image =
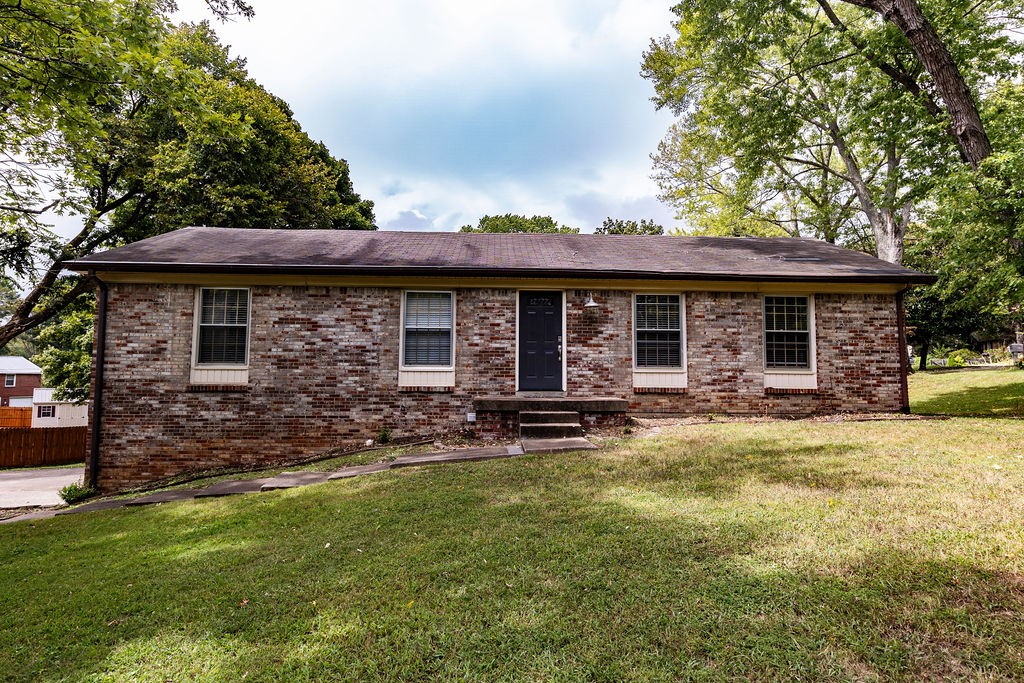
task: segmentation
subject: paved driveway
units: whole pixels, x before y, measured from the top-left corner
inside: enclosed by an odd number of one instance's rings
[[[81,482],[84,474],[84,468],[80,466],[69,468],[49,468],[0,471],[0,508],[12,508],[34,506],[46,506],[57,505],[63,502],[58,493],[60,489],[72,483]]]

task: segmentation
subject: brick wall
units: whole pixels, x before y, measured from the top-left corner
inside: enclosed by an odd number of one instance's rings
[[[189,391],[195,288],[182,285],[110,285],[106,375],[99,478],[101,489],[117,489],[190,470],[272,462],[376,438],[385,426],[396,437],[431,434],[464,428],[475,396],[515,394],[515,291],[502,289],[456,289],[456,386],[450,391],[397,389],[401,290],[390,288],[252,287],[249,384],[241,391]],[[894,411],[900,409],[895,297],[879,295],[817,295],[816,308],[819,391],[813,395],[770,395],[765,392],[761,367],[761,303],[757,293],[688,293],[686,300],[689,388],[683,393],[632,393],[632,293],[627,291],[594,291],[599,308],[583,309],[586,291],[567,290],[567,383],[569,396],[614,396],[630,399],[633,412],[679,414],[807,414],[823,411]],[[499,433],[505,423],[493,417],[481,420],[479,431]]]

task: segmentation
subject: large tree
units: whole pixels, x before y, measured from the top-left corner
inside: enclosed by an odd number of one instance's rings
[[[120,24],[88,27],[98,34],[109,30],[132,78],[98,73],[86,97],[59,96],[74,102],[81,117],[70,122],[44,108],[33,123],[10,129],[2,141],[12,172],[4,176],[11,206],[2,210],[3,276],[19,277],[30,286],[8,321],[0,325],[0,344],[47,321],[92,286],[84,277],[64,282],[60,262],[193,223],[230,227],[373,228],[372,202],[361,200],[352,187],[347,165],[301,131],[286,104],[248,78],[243,60],[231,59],[207,25],[172,27],[158,16],[167,6],[154,1],[140,19],[148,28],[129,37],[116,33]],[[71,239],[61,239],[41,221],[37,210],[52,204],[57,211],[80,217],[81,228]],[[107,2],[127,12],[140,3]],[[23,88],[45,90],[46,83],[25,82]],[[59,46],[63,33],[53,36]]]
[[[944,101],[908,37],[852,3],[832,5],[826,0],[773,0],[765,1],[687,0],[676,7],[678,36],[653,44],[645,59],[645,74],[655,82],[658,105],[673,107],[681,118],[655,157],[665,195],[697,224],[738,227],[745,232],[809,233],[829,241],[856,242],[866,224],[881,258],[899,262],[903,238],[914,211],[955,160],[962,141],[957,122],[943,108]],[[937,18],[934,27],[956,40],[950,55],[964,66],[957,71],[966,91],[1015,72],[1019,46],[1007,38],[1009,0],[986,3],[927,3]]]

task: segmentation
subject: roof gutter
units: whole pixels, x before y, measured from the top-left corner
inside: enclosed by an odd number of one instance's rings
[[[400,276],[471,277],[495,278],[500,277],[516,277],[577,279],[674,280],[754,282],[820,282],[879,283],[913,285],[934,283],[937,277],[912,271],[898,274],[831,274],[827,275],[767,274],[669,272],[628,270],[535,268],[494,268],[446,266],[376,266],[308,265],[297,264],[287,265],[161,262],[108,262],[83,260],[65,262],[64,267],[78,271],[178,273],[351,276],[356,275]]]
[[[904,414],[910,414],[908,377],[909,373],[909,362],[907,350],[907,342],[904,297],[906,289],[897,292],[895,299],[897,319],[899,371],[900,375],[900,412]]]
[[[97,304],[97,317],[96,340],[93,408],[90,429],[89,464],[87,485],[91,488],[97,488],[101,436],[105,359],[108,288],[104,282],[95,276],[95,271],[90,271],[89,275],[96,281],[98,287]]]

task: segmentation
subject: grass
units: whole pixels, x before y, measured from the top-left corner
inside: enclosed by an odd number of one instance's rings
[[[945,370],[930,370],[913,374],[910,378],[911,409],[913,413],[939,415],[1010,417],[1024,417],[1024,372],[1010,366],[996,366]]]
[[[77,515],[0,527],[0,669],[7,680],[576,680],[883,679],[959,678],[1001,680],[1024,679],[1024,420],[958,418],[944,421],[711,423],[665,430],[655,438],[616,442],[601,451],[397,471],[287,491]]]

